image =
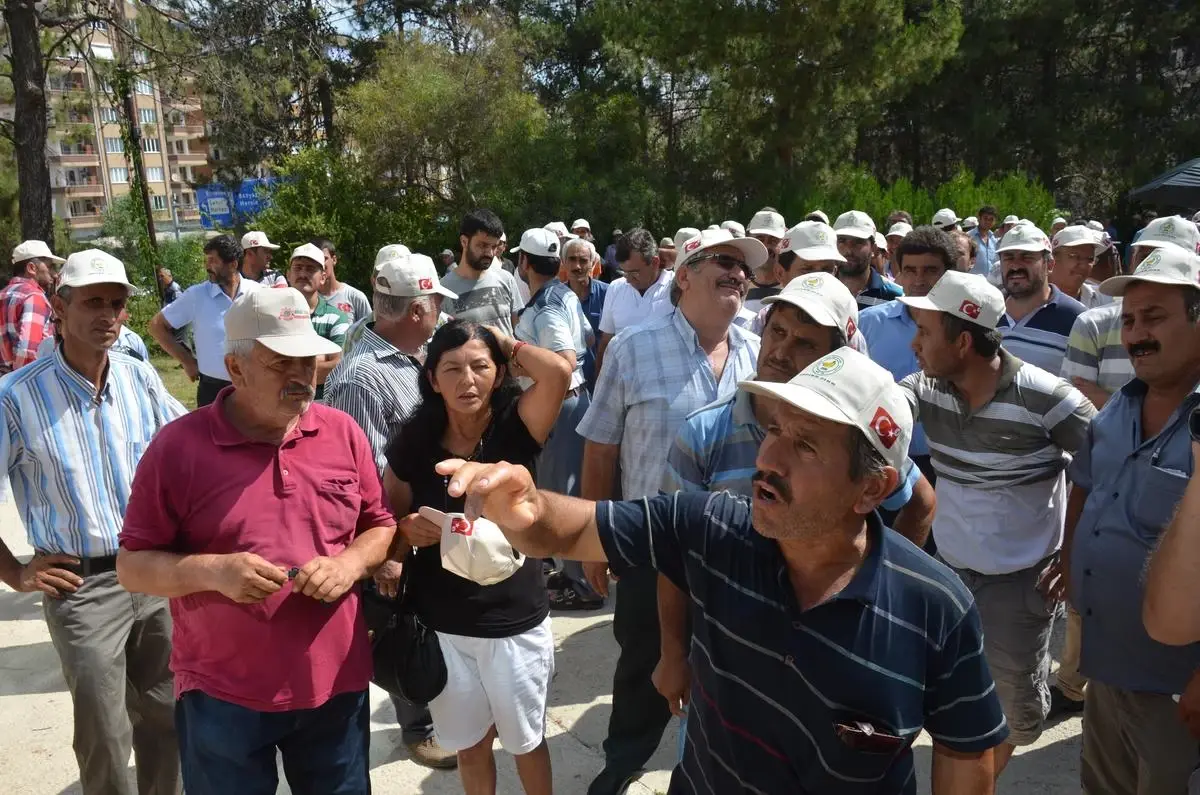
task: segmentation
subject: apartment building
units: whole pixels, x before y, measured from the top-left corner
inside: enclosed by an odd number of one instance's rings
[[[86,60],[74,53],[66,53],[52,64],[47,75],[48,100],[51,107],[47,154],[51,175],[55,216],[65,219],[73,237],[86,238],[98,235],[105,209],[113,200],[130,193],[131,171],[119,123],[121,113],[111,90]],[[205,120],[199,97],[190,92],[170,96],[150,79],[138,79],[134,86],[134,102],[142,135],[142,156],[155,225],[159,233],[200,228],[200,213],[196,202],[195,183],[207,181],[211,173]],[[98,63],[114,59],[113,46],[104,23],[96,23],[90,37],[90,58]],[[127,3],[127,14],[135,25],[136,5]],[[145,63],[144,53],[133,53],[135,61]]]

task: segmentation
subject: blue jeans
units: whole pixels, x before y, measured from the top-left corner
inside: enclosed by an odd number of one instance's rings
[[[188,795],[275,795],[278,787],[276,748],[281,753],[285,775],[294,795],[367,795],[371,792],[368,758],[369,734],[369,699],[366,691],[340,694],[317,708],[280,712],[260,712],[217,699],[198,691],[188,691],[177,701],[175,716],[181,756],[184,787]]]
[[[537,461],[537,487],[570,496],[579,496],[581,485],[581,474],[585,440],[576,430],[591,404],[591,397],[585,389],[564,400],[554,427]],[[581,562],[555,558],[556,565],[584,597],[594,597],[599,596],[585,578]]]

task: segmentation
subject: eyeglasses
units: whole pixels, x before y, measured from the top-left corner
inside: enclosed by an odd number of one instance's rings
[[[731,255],[719,253],[712,253],[710,254],[703,254],[688,260],[686,264],[690,266],[698,266],[706,262],[713,262],[726,271],[736,268],[741,268],[748,276],[750,272],[747,263],[743,260]]]

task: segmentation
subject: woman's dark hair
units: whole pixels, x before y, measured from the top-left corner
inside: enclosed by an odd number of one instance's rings
[[[445,354],[462,346],[472,340],[479,340],[485,343],[498,370],[503,369],[503,374],[494,389],[490,400],[494,418],[498,417],[510,409],[521,395],[521,390],[507,366],[508,362],[495,335],[483,325],[465,320],[451,320],[437,330],[428,344],[426,358],[419,379],[421,402],[401,427],[398,436],[403,449],[421,453],[439,448],[449,422],[444,398],[434,390],[432,381],[440,360]]]

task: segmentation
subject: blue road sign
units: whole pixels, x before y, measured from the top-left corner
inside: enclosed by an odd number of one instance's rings
[[[216,183],[198,187],[196,191],[202,226],[207,229],[235,227],[235,216],[244,220],[251,219],[269,205],[269,194],[277,178],[245,179],[239,187],[236,194],[232,194],[224,185]]]

